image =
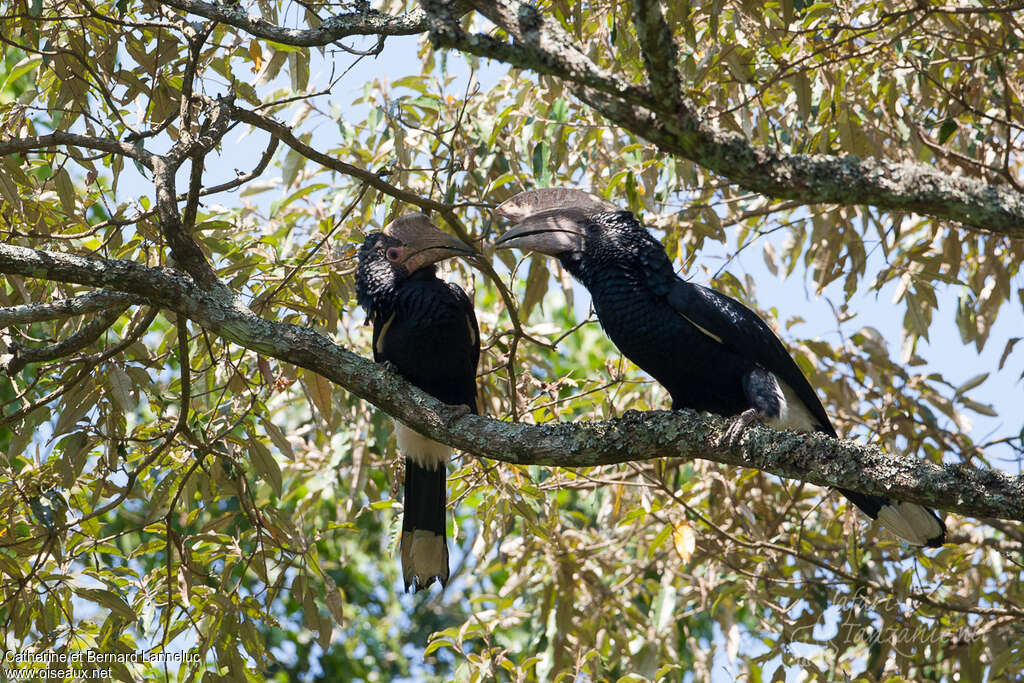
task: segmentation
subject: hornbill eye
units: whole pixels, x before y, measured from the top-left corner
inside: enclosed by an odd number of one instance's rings
[[[392,247],[387,249],[385,254],[387,259],[392,262],[395,262],[399,260],[401,256],[401,250],[395,247]]]

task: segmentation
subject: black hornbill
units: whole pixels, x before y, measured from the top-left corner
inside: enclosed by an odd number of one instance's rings
[[[820,432],[836,437],[836,433],[815,392],[777,336],[759,316],[739,302],[712,289],[687,282],[678,277],[664,249],[631,214],[594,195],[575,189],[550,188],[524,192],[499,205],[497,213],[518,223],[495,242],[496,248],[517,248],[553,256],[590,291],[599,322],[622,353],[667,389],[674,409],[687,408],[738,417],[725,437],[733,444],[752,421],[761,420],[774,427]],[[838,489],[860,509],[909,543],[938,547],[945,541],[945,526],[940,516],[920,505]]]
[[[396,219],[381,231],[368,234],[359,252],[356,279],[357,299],[373,326],[374,360],[387,363],[404,378],[446,404],[466,406],[470,412],[477,413],[475,380],[480,348],[478,327],[471,299],[458,285],[438,279],[434,264],[447,258],[475,253],[469,246],[436,228],[424,215],[416,214]],[[404,512],[400,554],[405,588],[424,589],[436,579],[444,586],[449,578],[445,517],[446,497],[446,467],[451,448],[421,435],[396,421],[394,425],[398,450],[405,456]]]

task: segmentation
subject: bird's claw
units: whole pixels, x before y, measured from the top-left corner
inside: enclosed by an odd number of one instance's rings
[[[384,368],[385,371],[389,373],[398,374],[398,369],[396,364],[389,360],[380,361],[380,365]]]
[[[718,447],[727,446],[731,448],[738,446],[746,429],[753,423],[762,420],[759,412],[752,408],[745,411],[738,416],[727,429],[718,443]]]

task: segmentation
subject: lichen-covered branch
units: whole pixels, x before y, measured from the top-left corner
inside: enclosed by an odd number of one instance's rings
[[[141,147],[114,139],[59,131],[40,136],[18,137],[0,141],[0,156],[41,150],[64,146],[78,147],[115,154],[119,154],[137,161],[144,166],[151,169],[153,156]]]
[[[177,263],[204,287],[211,288],[220,285],[216,275],[199,246],[189,231],[190,226],[183,222],[177,199],[175,174],[184,161],[191,156],[194,164],[202,164],[201,159],[219,143],[229,128],[234,97],[230,95],[226,97],[208,100],[210,115],[203,123],[199,135],[194,138],[190,135],[185,136],[164,156],[152,155],[153,182],[156,190],[156,210],[160,228]],[[198,190],[193,195],[198,198]]]
[[[426,15],[421,9],[415,9],[399,16],[392,16],[370,8],[360,11],[336,15],[327,19],[319,27],[308,29],[293,29],[273,24],[259,17],[248,14],[241,5],[203,2],[199,0],[160,0],[164,5],[238,28],[254,36],[289,45],[305,47],[326,46],[343,38],[359,35],[374,35],[387,36],[410,35],[426,32]]]
[[[670,29],[663,15],[659,0],[634,0],[634,21],[652,91],[655,96],[665,101],[668,106],[680,106],[683,101],[681,79],[677,68],[678,52]]]
[[[65,299],[0,308],[0,328],[11,325],[45,321],[71,317],[115,307],[122,307],[144,301],[139,297],[128,293],[112,291],[96,291]]]
[[[616,73],[599,66],[586,56],[586,49],[577,46],[555,19],[532,6],[513,0],[473,0],[474,9],[509,33],[515,40],[512,53],[507,53],[504,60],[524,58],[534,62],[533,68],[543,73],[549,73],[580,85],[594,88],[639,104],[650,99],[650,93],[646,88],[632,84]],[[440,2],[425,3],[429,13],[436,19],[431,26],[435,40],[438,32],[450,31],[454,40],[466,39],[467,35],[459,29],[453,14],[446,11],[450,3]],[[492,49],[498,41],[492,41]]]
[[[808,204],[872,205],[881,209],[918,213],[953,220],[979,229],[1016,238],[1024,237],[1024,195],[1009,185],[989,183],[977,178],[955,176],[922,164],[858,157],[854,155],[790,154],[754,144],[741,134],[718,129],[684,98],[646,96],[635,85],[617,94],[603,71],[580,57],[580,49],[568,43],[562,31],[527,5],[514,0],[477,0],[474,7],[518,40],[513,45],[486,35],[467,33],[450,21],[444,26],[445,14],[432,12],[431,35],[436,44],[504,62],[514,66],[564,79],[576,95],[610,120],[669,153],[681,156],[717,173],[740,186],[778,199],[797,199]],[[651,52],[665,44],[663,32],[641,21],[645,61],[650,66],[668,63]],[[647,74],[658,90],[672,92],[672,86],[664,74]],[[649,21],[658,14],[652,10],[642,17]]]
[[[14,343],[7,349],[9,353],[0,357],[0,368],[10,374],[15,374],[30,363],[46,362],[67,356],[86,347],[96,341],[106,330],[110,328],[127,308],[126,306],[117,306],[100,311],[86,322],[80,329],[65,339],[42,347],[25,347]]]
[[[427,435],[476,455],[511,463],[579,467],[665,457],[703,458],[730,465],[752,467],[783,477],[899,498],[962,514],[1024,521],[1024,477],[966,466],[939,466],[819,434],[800,434],[753,427],[738,451],[716,445],[729,421],[686,411],[629,412],[620,419],[592,422],[527,425],[462,414],[457,408],[446,406],[379,365],[337,345],[323,335],[305,327],[262,319],[224,288],[199,288],[188,274],[169,268],[154,268],[127,261],[107,260],[0,244],[0,272],[130,292],[191,319],[209,331],[243,347],[316,372]]]

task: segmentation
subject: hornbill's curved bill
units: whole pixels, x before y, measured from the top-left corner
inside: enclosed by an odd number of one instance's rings
[[[399,243],[392,248],[398,250],[387,256],[388,260],[392,260],[403,267],[409,275],[422,267],[436,263],[446,259],[458,256],[472,256],[476,254],[474,249],[455,237],[438,229],[424,214],[412,214],[397,219],[385,226],[381,232]]]
[[[588,216],[606,212],[618,212],[618,207],[596,195],[580,190],[569,188],[543,188],[521,193],[505,201],[496,208],[494,212],[502,217],[516,222],[516,226],[499,237],[493,244],[496,249],[515,248],[556,257],[569,253],[582,252],[586,231]]]
[[[631,213],[589,193],[565,187],[524,192],[499,205],[495,212],[517,224],[495,241],[495,248],[516,248],[553,256],[590,291],[599,321],[621,352],[669,390],[673,409],[688,408],[739,417],[731,426],[725,438],[735,444],[749,423],[758,419],[775,427],[820,432],[836,437],[836,433],[815,392],[779,339],[758,315],[740,303],[712,289],[686,282],[677,276],[663,246],[642,227]],[[941,518],[924,506],[838,489],[860,509],[909,543],[938,547],[945,541],[945,526]]]
[[[357,298],[373,328],[374,360],[388,363],[407,380],[448,405],[464,405],[471,412],[476,412],[476,371],[479,355],[479,332],[471,300],[459,286],[437,279],[434,264],[447,258],[476,254],[470,246],[436,228],[424,215],[416,214],[396,219],[380,232],[368,233],[359,253],[356,275]],[[396,421],[394,425],[398,449],[405,457],[405,487],[401,558],[405,588],[421,589],[438,580],[444,587],[449,577],[445,517],[446,497],[445,468],[451,451],[448,446],[435,442]]]

